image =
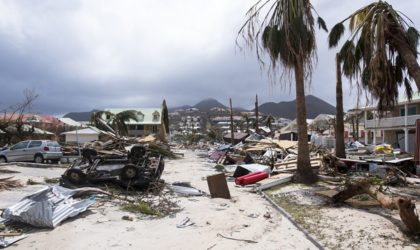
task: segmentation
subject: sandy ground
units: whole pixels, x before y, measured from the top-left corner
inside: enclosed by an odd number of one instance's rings
[[[76,218],[68,220],[53,230],[35,230],[26,238],[12,245],[8,249],[127,249],[317,249],[314,245],[295,227],[269,204],[266,200],[257,194],[249,193],[246,189],[235,187],[233,182],[228,182],[232,199],[211,199],[207,197],[175,197],[182,210],[174,216],[170,216],[160,219],[149,219],[121,211],[119,207],[110,202],[94,207]],[[204,159],[197,157],[195,152],[185,151],[185,157],[179,160],[171,160],[166,162],[166,169],[161,177],[168,183],[179,181],[189,182],[198,189],[208,192],[206,176],[217,173],[212,169],[213,164],[206,163]],[[31,192],[37,187],[31,186],[18,190],[0,192],[0,208],[4,208],[20,199],[26,194]],[[59,176],[64,169],[36,170],[25,170],[19,169],[20,174],[12,174],[16,176],[28,175],[41,178],[44,174],[50,177]],[[177,228],[176,225],[187,217],[196,224],[185,228]],[[258,243],[251,243],[221,238],[218,234],[239,239],[253,240]],[[135,217],[134,221],[121,220],[123,215],[130,215]],[[270,213],[271,218],[264,218],[265,213]],[[29,177],[18,177],[24,179]]]
[[[320,190],[329,189],[325,186],[311,187],[306,187],[294,184],[290,184],[270,191],[271,195],[287,201],[287,204],[283,206],[294,218],[298,220],[300,225],[308,230],[326,249],[420,249],[420,243],[407,233],[403,233],[407,230],[401,221],[398,211],[393,211],[385,209],[378,205],[366,205],[359,208],[347,205],[336,207],[331,205],[328,197],[317,195]],[[302,209],[306,210],[305,215],[298,212]],[[416,201],[417,209],[420,204]]]

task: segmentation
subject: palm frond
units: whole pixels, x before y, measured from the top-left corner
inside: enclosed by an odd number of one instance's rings
[[[417,50],[419,43],[420,33],[413,27],[409,27],[407,30],[407,34],[408,42],[410,46],[410,47],[413,51],[417,51]],[[417,52],[415,55],[417,56]]]
[[[319,16],[318,15],[317,22],[320,30],[321,28],[326,32],[328,32],[328,29],[326,24],[324,20]]]
[[[337,46],[339,41],[344,33],[345,29],[344,24],[342,23],[337,23],[331,30],[330,34],[329,35],[329,47],[332,48]]]

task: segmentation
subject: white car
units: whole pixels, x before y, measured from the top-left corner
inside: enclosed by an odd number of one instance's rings
[[[33,161],[37,163],[42,163],[46,160],[50,160],[54,163],[56,163],[60,160],[63,155],[60,145],[56,141],[46,140],[25,140],[27,141],[22,141],[10,147],[0,151],[0,163],[19,161]]]

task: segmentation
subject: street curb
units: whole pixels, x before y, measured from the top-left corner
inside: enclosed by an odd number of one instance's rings
[[[307,230],[303,228],[297,223],[296,222],[290,214],[278,205],[267,195],[263,192],[262,191],[262,196],[277,210],[284,216],[299,230],[305,235],[305,237],[319,249],[321,250],[325,250],[325,249],[316,239],[311,236]]]

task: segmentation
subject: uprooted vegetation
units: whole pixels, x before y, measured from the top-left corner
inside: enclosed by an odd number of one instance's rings
[[[332,191],[331,186],[320,183],[320,186],[305,187],[293,184],[285,185],[266,191],[266,195],[271,199],[290,215],[294,221],[319,241],[325,247],[329,249],[363,249],[372,246],[387,248],[392,247],[395,249],[406,247],[411,247],[415,249],[419,247],[419,243],[413,235],[407,232],[406,228],[398,218],[399,216],[397,212],[391,210],[383,209],[371,196],[364,194],[359,195],[349,199],[347,205],[337,207],[337,205],[333,204],[330,197],[338,191]]]
[[[107,190],[112,194],[112,198],[111,202],[119,206],[121,210],[135,214],[155,217],[160,218],[179,212],[181,210],[171,191],[169,190],[164,182],[160,181],[151,184],[148,189],[142,190],[138,190],[131,188],[124,190],[116,186],[107,187]]]

